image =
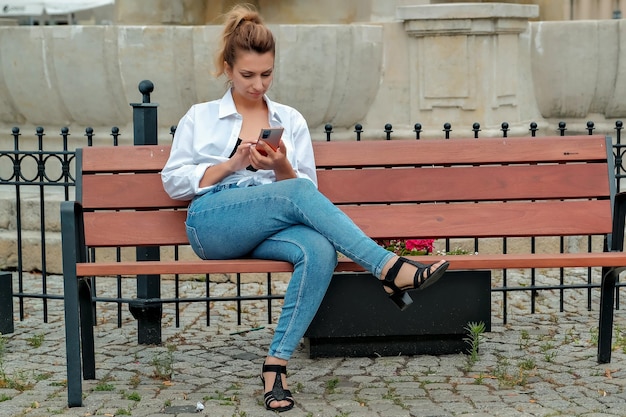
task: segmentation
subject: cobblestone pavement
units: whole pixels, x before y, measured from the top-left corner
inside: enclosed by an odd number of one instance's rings
[[[623,310],[615,312],[614,350],[611,364],[596,364],[597,293],[592,298],[592,311],[586,311],[586,292],[570,291],[565,299],[565,312],[559,312],[557,293],[541,295],[536,298],[538,314],[529,314],[523,293],[509,302],[508,324],[503,325],[498,312],[499,301],[495,300],[492,331],[483,335],[478,356],[460,354],[440,356],[308,359],[303,345],[289,364],[289,382],[297,403],[296,408],[285,414],[292,417],[379,416],[391,417],[428,416],[626,416],[626,332],[626,317]],[[25,319],[19,322],[17,303],[15,311],[15,332],[0,338],[0,416],[115,416],[206,416],[245,417],[274,415],[262,407],[262,392],[259,376],[261,363],[272,335],[273,325],[265,324],[263,303],[250,303],[244,309],[244,325],[237,326],[234,308],[227,304],[217,305],[211,310],[211,325],[207,327],[204,303],[182,306],[180,327],[174,327],[171,307],[164,307],[163,346],[138,345],[136,325],[127,310],[123,309],[123,326],[118,329],[116,307],[100,304],[96,329],[97,380],[83,382],[84,407],[67,408],[64,335],[61,300],[48,303],[48,323],[43,323],[42,300],[25,300]],[[205,284],[186,282],[181,287],[189,295]],[[53,292],[61,293],[60,277],[51,277],[49,281]],[[99,280],[99,289],[115,286]],[[196,413],[197,403],[202,403],[204,410]]]

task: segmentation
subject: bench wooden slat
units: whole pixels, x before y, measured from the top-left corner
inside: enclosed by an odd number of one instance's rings
[[[352,170],[318,170],[319,189],[336,204],[357,203],[441,201],[465,201],[579,198],[610,196],[609,185],[607,179],[608,165],[599,163],[582,165],[502,166],[439,168],[370,169]]]
[[[77,276],[112,275],[165,274],[195,274],[267,272],[293,272],[293,266],[289,262],[250,259],[239,259],[237,260],[214,260],[210,262],[198,260],[125,262],[105,262],[94,264],[87,263],[77,265]],[[626,254],[618,252],[596,253],[532,254],[455,255],[446,257],[450,262],[449,270],[480,269],[517,269],[540,268],[569,267],[626,267]],[[337,272],[354,272],[363,271],[362,267],[347,258],[341,258],[338,263]],[[431,263],[437,261],[440,257],[432,256],[410,256],[409,258],[425,263]]]
[[[510,138],[457,139],[447,140],[407,140],[344,142],[315,142],[314,149],[318,167],[329,167],[380,166],[383,162],[382,155],[387,165],[475,164],[528,163],[543,162],[606,161],[606,145],[604,136],[595,135],[574,137]],[[550,141],[550,146],[543,146],[542,141]]]
[[[611,233],[611,214],[609,200],[582,201],[530,203],[526,202],[510,203],[475,204],[469,203],[405,205],[342,206],[342,210],[347,214],[372,238],[420,238],[522,236],[548,236]],[[86,244],[93,247],[104,246],[127,246],[188,244],[184,224],[186,212],[182,211],[151,211],[95,212],[84,214]],[[405,220],[414,219],[413,223]]]
[[[85,242],[87,246],[96,247],[130,246],[177,245],[188,245],[184,223],[186,218],[186,210],[178,211],[136,211],[114,212],[84,212]]]
[[[520,166],[459,167],[454,169],[425,168],[344,170],[328,171],[319,171],[319,189],[336,204],[357,203],[440,201],[457,201],[580,198],[608,196],[610,191],[606,179],[608,168],[606,164],[560,165]],[[84,193],[82,206],[88,209],[108,208],[113,209],[158,207],[165,208],[187,207],[188,202],[169,199],[163,188],[159,173],[127,175],[84,175],[83,180],[84,189],[95,189],[97,193]]]
[[[84,173],[97,172],[130,172],[153,171],[160,171],[165,164],[169,156],[170,150],[170,145],[144,145],[142,146],[109,146],[87,147],[81,149],[82,155],[82,169]]]
[[[430,238],[463,237],[510,237],[606,234],[611,232],[611,210],[609,201],[593,200],[563,202],[559,201],[536,203],[525,202],[513,203],[496,203],[474,204],[468,203],[379,206],[342,206],[341,209],[370,236],[377,238],[409,238],[413,237]],[[412,223],[405,219],[415,219]]]
[[[345,142],[314,142],[313,146],[319,167],[366,166],[381,166],[384,157],[384,164],[396,165],[463,164],[555,162],[562,161],[606,161],[606,152],[605,137],[600,135],[574,137],[508,138],[455,139],[445,141],[437,140],[408,140]],[[169,145],[145,145],[125,148],[122,154],[117,147],[108,146],[83,148],[83,172],[123,172],[147,170],[159,171],[164,165],[169,155]],[[550,141],[551,146],[542,146],[541,141]],[[448,148],[445,152],[440,151],[442,146]]]
[[[84,192],[82,204],[85,209],[114,209],[137,208],[187,208],[189,201],[172,200],[164,190],[159,172],[142,174],[96,175],[83,175],[83,190],[98,190],[98,192]]]

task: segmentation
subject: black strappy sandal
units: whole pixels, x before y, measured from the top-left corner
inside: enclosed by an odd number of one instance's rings
[[[432,264],[426,265],[406,258],[400,257],[388,271],[382,283],[383,286],[390,288],[393,292],[389,295],[392,301],[402,310],[409,306],[413,301],[407,291],[411,289],[424,289],[432,285],[441,278],[449,266],[449,262],[446,261],[435,270],[431,271]],[[400,288],[395,284],[395,280],[404,262],[410,264],[417,268],[413,280],[413,286]]]
[[[276,372],[276,377],[271,391],[266,392],[264,395],[265,408],[272,411],[281,412],[291,410],[294,406],[295,402],[289,389],[283,389],[281,373],[286,375],[287,370],[286,366],[276,365],[271,365],[263,364],[261,378],[264,389],[265,387],[265,378],[263,377],[263,373],[268,372]],[[287,401],[291,404],[281,407],[271,407],[270,404],[275,401]]]

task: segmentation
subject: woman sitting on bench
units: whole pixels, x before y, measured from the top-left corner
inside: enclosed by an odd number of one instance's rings
[[[344,254],[378,277],[392,300],[402,309],[412,302],[406,290],[430,286],[443,275],[448,266],[446,261],[425,265],[402,258],[388,251],[369,238],[345,215],[317,190],[314,158],[308,126],[302,115],[293,108],[272,101],[265,95],[272,84],[275,54],[275,39],[257,12],[243,6],[235,6],[227,16],[218,57],[216,76],[227,75],[228,89],[221,99],[192,106],[179,122],[168,161],[161,174],[165,190],[174,199],[191,200],[186,221],[187,236],[195,253],[203,259],[226,259],[247,257],[288,261],[294,266],[273,340],[262,368],[266,409],[284,412],[294,407],[294,400],[286,384],[286,365],[315,315],[327,289],[337,263],[337,252]],[[260,132],[271,128],[283,128],[282,140],[274,146],[260,138]]]

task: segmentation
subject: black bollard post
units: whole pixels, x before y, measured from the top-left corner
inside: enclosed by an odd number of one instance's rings
[[[8,334],[14,332],[13,311],[13,297],[12,274],[9,272],[2,272],[0,275],[0,334]]]
[[[162,304],[153,301],[160,298],[160,275],[137,275],[137,300],[129,305],[129,310],[138,321],[138,344],[162,344],[161,324],[162,310]],[[142,103],[131,103],[133,110],[134,142],[135,146],[158,144],[157,104],[150,102],[150,94],[154,89],[153,83],[147,79],[140,82],[138,87],[143,96]],[[160,260],[159,247],[137,247],[136,252],[137,261],[147,261]]]

